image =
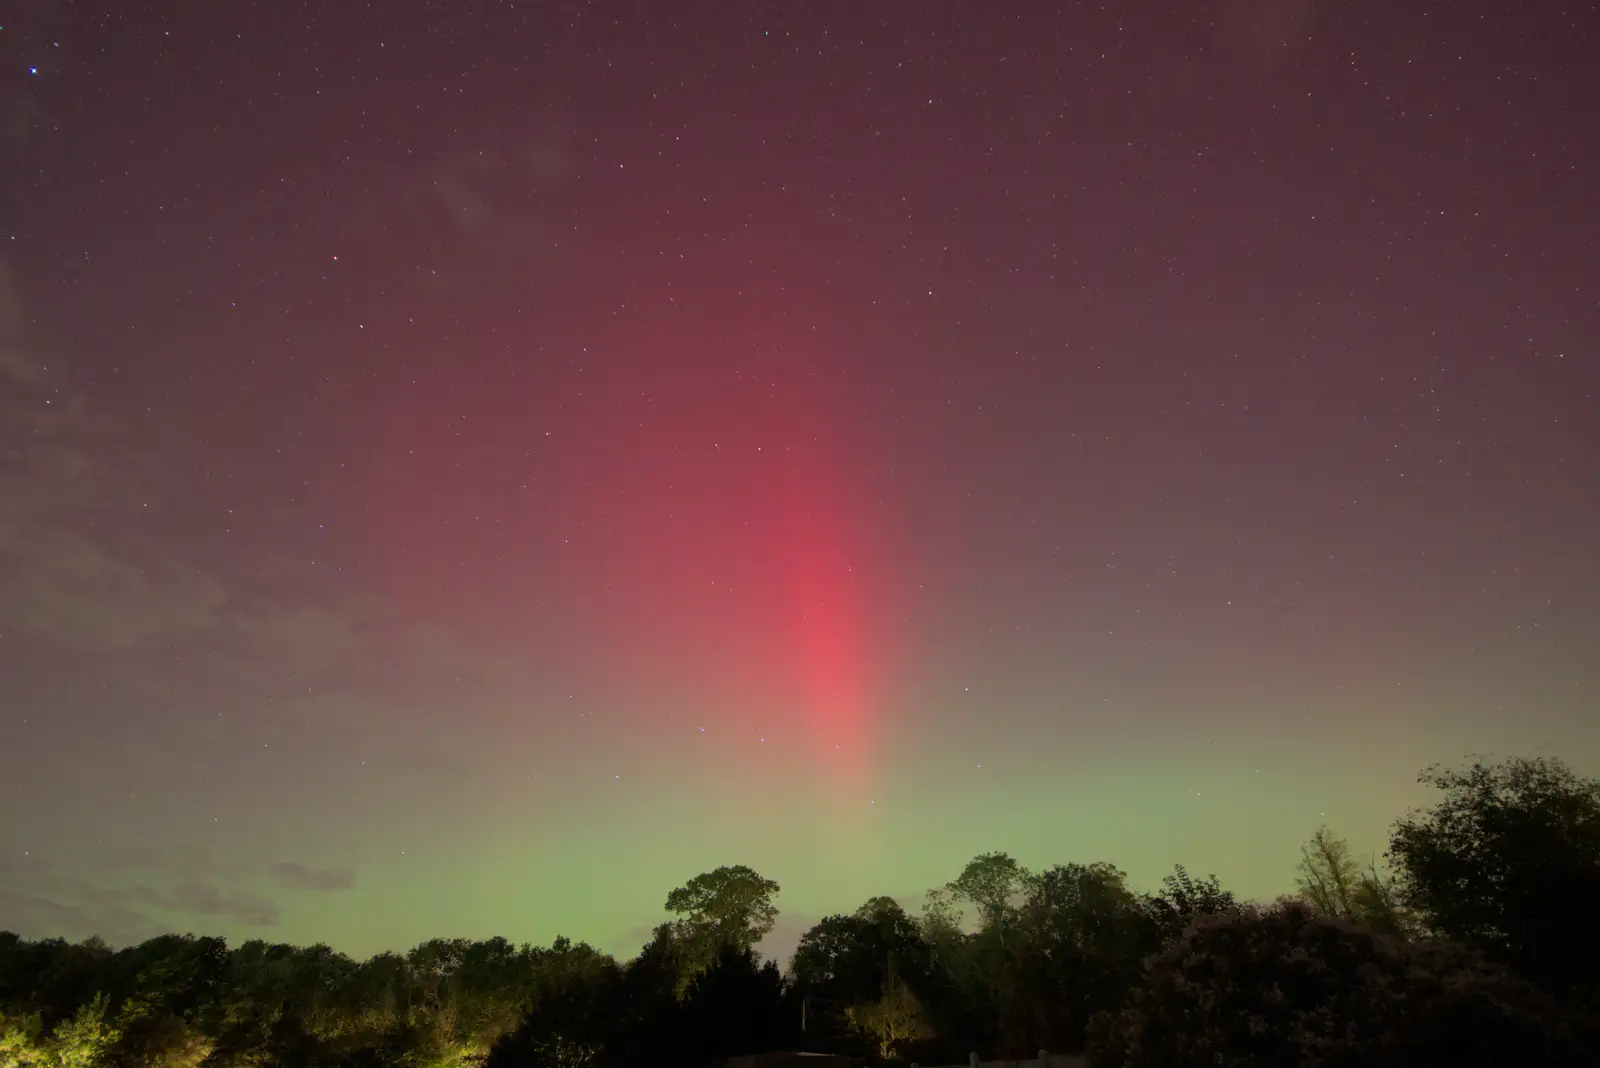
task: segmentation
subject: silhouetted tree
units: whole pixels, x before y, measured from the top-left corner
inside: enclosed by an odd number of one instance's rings
[[[1564,1068],[1593,1063],[1594,1049],[1555,1005],[1531,986],[1460,948],[1446,944],[1409,942],[1319,914],[1303,902],[1291,901],[1267,910],[1243,909],[1198,920],[1178,942],[1155,958],[1123,1011],[1098,1017],[1091,1030],[1090,1063],[1095,1068],[1310,1068],[1492,1068],[1513,1064],[1535,1068]]]
[[[30,941],[0,931],[0,1068],[466,1068],[491,1054],[496,1066],[704,1068],[709,1059],[803,1046],[869,1060],[962,1061],[970,1051],[1025,1057],[1041,1046],[1070,1052],[1092,1028],[1102,1064],[1162,1064],[1475,1065],[1498,1057],[1519,1064],[1558,1065],[1594,1052],[1578,1017],[1600,1005],[1600,781],[1580,779],[1559,762],[1516,760],[1423,776],[1444,791],[1442,802],[1397,823],[1388,853],[1395,879],[1323,827],[1301,852],[1297,901],[1263,911],[1239,906],[1213,876],[1198,880],[1178,866],[1152,895],[1133,894],[1120,870],[1105,864],[1061,864],[1034,876],[1006,853],[982,853],[929,897],[917,920],[883,896],[818,923],[800,939],[789,983],[751,947],[774,926],[777,884],[742,866],[718,868],[671,892],[667,906],[676,913],[627,964],[562,937],[545,947],[443,938],[357,962],[331,949],[167,935],[115,952],[103,942]],[[797,1034],[800,1018],[825,1025]]]
[[[1002,1029],[1004,1051],[1021,1056],[1040,1048],[1081,1050],[1089,1021],[1096,1013],[1118,1008],[1139,977],[1144,957],[1161,947],[1161,929],[1145,902],[1127,888],[1125,874],[1110,864],[1054,866],[1036,877],[1021,908],[1015,947],[1009,961]]]
[[[693,878],[686,884],[670,892],[665,903],[666,910],[681,917],[675,924],[684,964],[680,987],[680,995],[694,976],[711,965],[723,948],[750,949],[773,929],[778,912],[773,900],[780,890],[779,884],[763,877],[746,865],[722,866]]]
[[[774,962],[761,963],[753,950],[724,944],[710,968],[695,976],[682,1003],[680,1063],[699,1063],[711,1058],[753,1054],[793,1047],[799,1040],[798,1020],[793,1004],[786,996],[784,978]]]
[[[669,1052],[680,1050],[685,1044],[683,1035],[684,1025],[679,994],[683,972],[680,950],[671,926],[664,924],[657,928],[651,940],[627,966],[610,1008],[613,1032],[608,1054],[609,1063],[620,1065],[654,1064],[670,1068]]]
[[[110,961],[105,982],[119,1006],[116,1015],[117,1043],[107,1052],[106,1065],[165,1066],[175,1068],[198,1065],[213,1053],[213,1045],[205,1031],[205,1010],[213,1003],[226,977],[228,952],[221,939],[170,935],[159,937],[115,955]]]
[[[930,955],[915,921],[891,898],[875,897],[852,913],[826,917],[802,936],[791,963],[796,995],[809,1001],[811,1018],[838,1019],[871,1043],[869,1047],[847,1037],[832,1035],[819,1043],[815,1026],[808,1033],[808,1048],[855,1054],[874,1049],[880,1054],[927,1034],[925,1015],[916,991],[928,988]]]
[[[1002,851],[976,855],[953,881],[928,893],[919,925],[929,964],[925,981],[906,976],[924,1018],[941,1037],[919,1047],[919,1056],[941,1059],[961,1055],[973,1048],[992,1048],[999,1039],[999,1019],[1007,995],[1009,943],[1018,920],[1018,900],[1035,878],[1018,861]],[[970,933],[964,926],[963,902],[973,906],[979,929]]]
[[[998,928],[987,928],[975,934],[966,932],[958,895],[948,885],[928,892],[918,925],[929,961],[927,981],[913,988],[937,1038],[919,1045],[918,1060],[939,1061],[958,1059],[971,1050],[992,1048],[997,1041],[999,996],[1005,954]]]
[[[881,998],[892,969],[902,976],[923,974],[927,968],[927,950],[917,925],[892,898],[874,898],[853,913],[828,916],[802,935],[790,967],[798,990],[803,994],[853,1004]]]
[[[614,966],[579,973],[569,973],[563,986],[545,992],[516,1029],[496,1042],[487,1059],[487,1068],[597,1068],[610,1062],[608,1055],[614,1052],[616,1029],[611,1013],[622,976]]]
[[[670,892],[665,905],[667,911],[679,915],[690,928],[714,933],[720,945],[749,950],[771,931],[776,921],[777,909],[772,900],[780,891],[779,884],[763,877],[744,865],[720,867],[712,872],[696,876],[685,885]]]
[[[1364,864],[1355,857],[1347,842],[1322,826],[1302,848],[1296,883],[1301,898],[1321,914],[1370,927],[1391,934],[1405,934],[1415,926],[1400,900],[1395,879],[1371,858]]]
[[[1161,891],[1146,898],[1146,909],[1160,934],[1163,944],[1171,944],[1198,918],[1227,911],[1236,907],[1238,903],[1231,891],[1224,890],[1214,874],[1201,879],[1193,878],[1183,865],[1174,865],[1174,871],[1163,878]]]
[[[1595,996],[1600,986],[1600,780],[1579,778],[1567,765],[1552,759],[1513,758],[1498,764],[1475,763],[1464,770],[1430,768],[1420,780],[1445,792],[1434,808],[1413,813],[1395,824],[1389,854],[1399,873],[1401,895],[1437,932],[1475,947],[1527,977],[1565,995]]]
[[[1027,869],[1003,851],[980,854],[967,864],[959,876],[947,885],[956,899],[970,902],[976,908],[982,927],[995,932],[1002,941],[1013,911],[1013,898],[1023,891],[1032,877]]]

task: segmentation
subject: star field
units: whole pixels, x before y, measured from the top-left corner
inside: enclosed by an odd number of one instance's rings
[[[1287,890],[1300,841],[1326,821],[1366,851],[1419,796],[1417,769],[1471,752],[1552,753],[1591,769],[1600,615],[1597,384],[1596,14],[1585,4],[1493,15],[1446,5],[1219,0],[1193,5],[670,4],[81,4],[33,0],[0,23],[0,929],[124,941],[175,928],[377,951],[448,933],[636,947],[672,885],[722,863],[746,863],[784,885],[778,938],[881,892],[912,899],[988,849],[1032,863],[1111,860],[1142,886],[1180,862],[1252,897]]]

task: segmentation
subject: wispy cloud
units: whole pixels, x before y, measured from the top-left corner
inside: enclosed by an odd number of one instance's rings
[[[47,384],[46,368],[39,363],[25,345],[23,305],[12,268],[4,261],[0,259],[0,379],[40,388]]]
[[[160,471],[154,460],[117,446],[84,412],[83,398],[63,384],[65,377],[36,354],[28,338],[22,301],[9,268],[0,263],[0,379],[20,388],[6,390],[0,411],[0,622],[10,634],[30,634],[71,647],[128,648],[146,640],[215,627],[226,594],[220,582],[184,561],[139,543],[133,534],[141,517],[160,500]]]
[[[354,885],[355,875],[353,869],[343,867],[319,868],[292,862],[285,861],[272,864],[270,871],[280,885],[287,888],[317,891],[336,891],[348,889]]]
[[[228,623],[240,653],[261,664],[270,666],[276,674],[305,678],[316,676],[361,650],[362,639],[356,622],[350,615],[326,606],[311,604],[294,605],[259,605],[231,614]]]
[[[12,872],[0,882],[0,929],[12,930],[29,937],[100,937],[115,945],[135,943],[165,932],[204,927],[208,919],[258,928],[276,926],[282,917],[279,904],[249,889],[228,889],[203,879],[184,880],[165,891],[148,885],[103,886],[51,872]]]
[[[114,945],[126,945],[139,942],[161,933],[162,927],[142,912],[123,902],[76,902],[59,900],[54,896],[0,886],[0,929],[13,931],[27,937],[60,937],[83,938],[95,935]]]
[[[352,233],[390,248],[396,231],[427,235],[411,268],[430,290],[451,291],[490,270],[525,282],[563,261],[572,242],[566,224],[566,198],[579,179],[581,161],[573,139],[549,124],[543,131],[480,135],[473,147],[451,152],[395,174],[391,196],[364,199],[352,212]]]
[[[175,886],[161,903],[169,910],[199,916],[214,916],[235,920],[250,926],[275,926],[280,920],[279,904],[248,891],[226,891],[210,883],[190,882]]]
[[[0,597],[0,617],[13,632],[23,631],[70,646],[130,648],[143,641],[214,627],[227,594],[215,578],[174,565],[143,565],[119,557],[70,530],[33,528],[0,543],[7,579]]]

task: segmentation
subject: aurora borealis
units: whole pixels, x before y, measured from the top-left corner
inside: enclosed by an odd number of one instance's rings
[[[1253,897],[1289,890],[1299,843],[1324,821],[1367,851],[1421,794],[1417,770],[1470,753],[1553,754],[1593,773],[1600,608],[1596,337],[1600,337],[1593,10],[1486,16],[1446,6],[1270,0],[1080,7],[831,3],[93,4],[29,0],[0,31],[0,930],[127,941],[171,929],[379,951],[449,934],[637,948],[673,886],[719,864],[747,864],[783,884],[776,941],[881,892],[912,902],[982,850],[1007,850],[1027,864],[1110,860],[1144,888],[1178,862]]]

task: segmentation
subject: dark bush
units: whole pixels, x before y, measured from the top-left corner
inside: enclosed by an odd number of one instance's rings
[[[1286,903],[1267,910],[1239,910],[1199,920],[1178,942],[1152,960],[1125,1010],[1097,1018],[1090,1034],[1090,1064],[1097,1068],[1481,1068],[1514,1064],[1526,1068],[1573,1068],[1597,1063],[1592,1038],[1542,992],[1466,950],[1449,944],[1410,943],[1322,916],[1300,903]]]
[[[1465,769],[1428,769],[1420,779],[1445,794],[1431,809],[1412,813],[1395,825],[1389,856],[1399,872],[1402,897],[1438,934],[1471,946],[1554,993],[1579,1003],[1600,997],[1600,835],[1600,779],[1584,778],[1558,760],[1516,758],[1495,764],[1478,762]]]

